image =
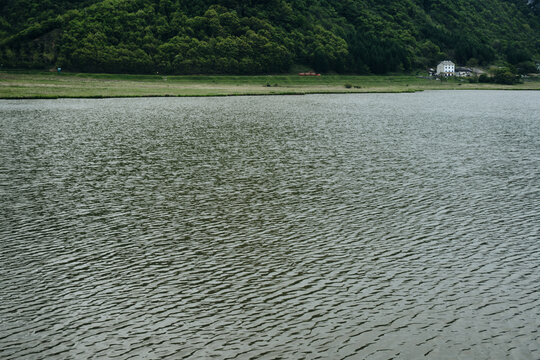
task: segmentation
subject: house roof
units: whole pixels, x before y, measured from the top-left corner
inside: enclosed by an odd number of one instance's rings
[[[446,60],[444,61],[443,61],[438,65],[455,65],[452,61]]]

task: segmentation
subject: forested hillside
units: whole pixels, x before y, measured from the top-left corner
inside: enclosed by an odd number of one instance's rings
[[[97,72],[185,74],[208,73],[250,74],[288,72],[294,64],[324,72],[371,73],[405,72],[435,65],[440,59],[451,59],[462,65],[486,65],[499,60],[516,65],[528,62],[540,54],[540,20],[538,1],[516,0],[299,0],[198,0],[2,0],[0,7],[0,63],[3,68],[49,68],[57,66],[73,71]]]

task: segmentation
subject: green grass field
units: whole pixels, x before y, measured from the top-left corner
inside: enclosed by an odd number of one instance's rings
[[[205,76],[120,75],[114,74],[63,73],[31,71],[0,71],[0,99],[50,98],[90,98],[115,97],[187,96],[223,96],[246,95],[310,94],[319,93],[353,93],[384,92],[388,93],[411,92],[427,90],[464,90],[468,89],[501,90],[540,90],[540,79],[528,80],[519,85],[472,84],[465,80],[454,79],[447,81],[439,81],[408,75],[378,76],[326,75],[319,77],[303,77],[296,75],[241,76]]]

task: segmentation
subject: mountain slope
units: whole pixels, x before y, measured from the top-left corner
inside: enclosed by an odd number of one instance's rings
[[[322,71],[366,73],[381,73],[407,71],[432,65],[441,59],[449,58],[461,64],[487,64],[500,59],[515,64],[529,60],[540,53],[540,18],[534,11],[536,2],[517,0],[493,0],[489,2],[474,0],[344,0],[340,1],[318,0],[287,1],[283,0],[203,0],[194,2],[185,0],[44,0],[37,3],[27,0],[6,0],[0,19],[0,63],[5,67],[42,67],[59,66],[76,71],[189,74],[194,73],[237,73],[241,74],[286,72],[296,63]]]

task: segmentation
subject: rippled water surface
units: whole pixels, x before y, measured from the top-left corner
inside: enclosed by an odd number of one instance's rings
[[[328,95],[269,97],[0,101],[0,359],[40,358],[301,359],[540,359],[540,92],[440,92],[407,94]]]

